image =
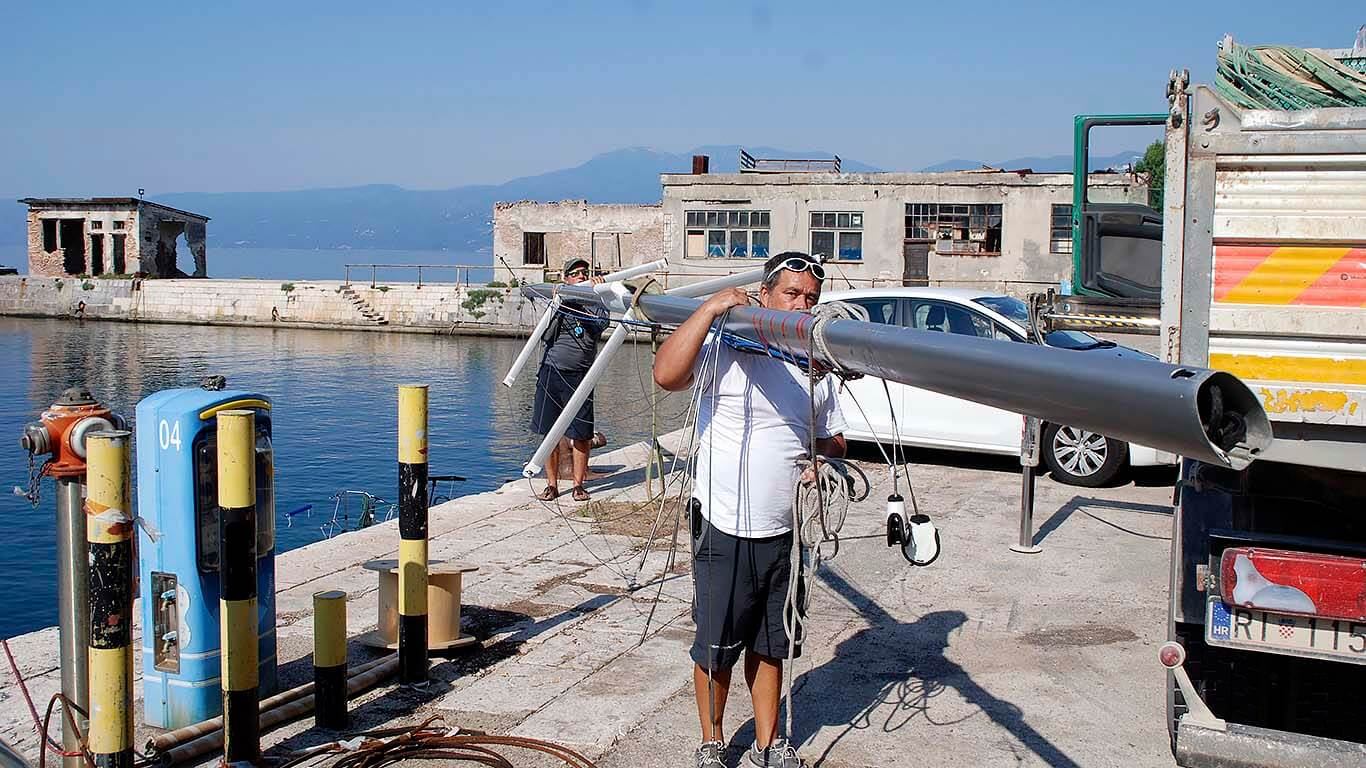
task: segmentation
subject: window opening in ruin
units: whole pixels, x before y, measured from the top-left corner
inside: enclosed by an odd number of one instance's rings
[[[103,230],[103,222],[99,220],[91,220],[90,223],[90,228],[93,230]]]
[[[947,254],[1000,255],[1003,221],[1001,204],[917,203],[908,203],[906,207],[905,236],[906,240],[933,240],[936,253]]]
[[[95,275],[100,275],[104,273],[104,242],[105,238],[103,234],[92,234],[90,237],[90,251],[91,269],[90,274]]]
[[[113,223],[113,230],[124,230],[126,226],[126,221],[122,220],[114,220]]]
[[[58,219],[42,219],[42,232],[43,250],[47,253],[52,253],[56,251],[58,247]]]
[[[122,234],[116,234],[112,236],[113,240],[112,247],[112,266],[114,274],[127,274],[126,263],[126,235]]]
[[[686,211],[686,233],[685,258],[748,258],[765,259],[769,257],[770,211],[712,210],[710,211]]]
[[[1055,254],[1071,254],[1073,250],[1072,229],[1072,204],[1052,204],[1051,209],[1050,242],[1049,252]]]
[[[843,260],[856,261],[862,260],[862,240],[863,212],[812,212],[810,216],[811,240],[810,254]]]
[[[523,263],[529,265],[546,265],[545,233],[535,232],[524,232],[523,237]]]
[[[66,273],[72,275],[87,274],[85,241],[84,219],[61,219],[59,229],[59,246],[64,250],[63,263],[63,268]]]

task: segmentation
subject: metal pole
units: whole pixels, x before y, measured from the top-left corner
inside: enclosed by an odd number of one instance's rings
[[[83,507],[84,486],[82,477],[56,478],[58,596],[61,687],[64,697],[82,710],[88,711],[88,666],[87,639],[89,635],[88,554],[86,519]],[[63,716],[62,721],[62,750],[69,753],[81,753],[80,738]],[[84,757],[63,757],[63,768],[85,768]],[[70,711],[72,718],[84,729],[85,721],[76,711]]]
[[[133,616],[133,526],[129,455],[130,432],[121,430],[92,433],[86,441],[89,494],[85,504],[89,551],[89,583],[94,585],[89,597],[90,632],[88,642],[90,721],[87,746],[97,768],[131,768],[133,764],[133,660],[131,642]]]
[[[503,381],[504,386],[511,387],[536,348],[554,316],[561,306],[562,300],[557,293],[551,300],[550,305],[541,316],[538,322]],[[604,276],[604,282],[611,282],[633,278],[654,272],[667,266],[667,261],[663,259],[627,268]]]
[[[417,287],[421,288],[423,283],[422,276],[422,266],[419,265],[417,268]]]
[[[372,279],[370,287],[373,289],[376,287],[376,283],[377,279],[376,275],[377,271],[377,267],[372,264]]]
[[[349,275],[350,265],[345,265],[344,268],[345,275],[344,280],[345,285],[350,286],[350,282]]]
[[[217,414],[217,468],[219,515],[219,558],[221,683],[224,719],[224,761],[229,764],[238,762],[257,763],[260,758],[260,746],[257,594],[255,445],[255,416],[252,410],[226,410]]]
[[[339,730],[346,728],[348,719],[347,702],[346,592],[338,590],[315,593],[313,597],[314,613],[314,675],[315,725],[320,729]]]
[[[1035,491],[1036,470],[1039,460],[1041,423],[1039,419],[1027,415],[1023,419],[1023,426],[1020,453],[1020,461],[1022,468],[1022,485],[1019,539],[1016,545],[1009,548],[1017,553],[1036,554],[1042,549],[1034,544],[1033,518]]]
[[[1152,360],[1083,354],[1056,348],[843,319],[820,320],[809,314],[736,306],[728,314],[724,331],[800,357],[811,354],[814,328],[820,323],[821,362],[916,387],[1163,450],[1240,471],[1272,443],[1271,424],[1257,395],[1233,374],[1192,366],[1176,366]],[[670,294],[649,294],[636,298],[636,310],[656,323],[674,325],[684,323],[702,302]],[[567,301],[621,301],[575,285],[560,287]]]
[[[523,469],[523,476],[528,478],[535,477],[543,469],[548,457],[605,371],[612,356],[623,343],[628,332],[626,324],[635,319],[635,314],[628,310],[623,316],[623,322],[617,326],[584,376],[580,384],[564,407],[560,416],[552,426],[530,461]],[[680,287],[672,291],[667,295],[688,298],[708,295],[727,287],[736,287],[761,280],[764,272],[761,268]],[[561,293],[574,289],[586,288],[594,300],[599,300],[592,286],[581,285],[561,286]],[[585,291],[575,291],[576,295]]]
[[[426,685],[428,678],[428,626],[427,603],[428,579],[428,514],[426,490],[428,475],[428,385],[405,385],[398,388],[399,524],[399,576],[398,590],[400,682],[407,685]]]

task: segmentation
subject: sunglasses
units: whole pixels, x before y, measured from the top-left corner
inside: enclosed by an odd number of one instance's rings
[[[766,276],[765,281],[784,269],[796,272],[809,270],[818,280],[823,281],[826,277],[826,273],[823,267],[817,262],[804,258],[792,257],[776,265]]]
[[[565,273],[565,276],[569,276],[588,277],[588,270],[583,268],[579,268]]]

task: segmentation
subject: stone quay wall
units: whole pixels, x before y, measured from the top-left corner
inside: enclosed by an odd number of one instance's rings
[[[197,324],[327,328],[482,335],[524,335],[535,323],[543,308],[522,297],[520,289],[440,283],[399,283],[370,287],[366,284],[346,284],[336,281],[301,281],[193,279],[105,279],[101,278],[0,276],[0,315]]]

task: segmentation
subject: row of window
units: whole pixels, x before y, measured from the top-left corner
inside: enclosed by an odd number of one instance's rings
[[[83,219],[71,219],[41,218],[42,230],[43,250],[48,253],[54,253],[59,248],[59,222],[67,222],[66,238],[84,235],[79,226]],[[103,220],[89,220],[89,224],[92,231],[103,231]],[[114,230],[124,230],[126,226],[126,220],[115,220],[112,225]]]
[[[906,205],[905,239],[910,240],[933,240],[939,253],[964,253],[995,254],[1000,252],[1003,217],[1001,204],[962,204],[912,203]],[[688,224],[686,257],[741,258],[766,258],[769,254],[769,211],[687,211],[686,216]],[[843,260],[862,260],[862,236],[863,216],[862,212],[810,212],[809,217],[810,237],[809,252]],[[1049,253],[1066,254],[1072,253],[1071,204],[1051,205]]]
[[[936,242],[935,250],[940,253],[996,254],[1000,252],[1003,221],[1002,204],[911,203],[906,205],[905,236],[906,240],[927,240]],[[770,210],[687,211],[685,258],[767,258],[770,254]],[[863,212],[818,212],[809,213],[809,252],[838,260],[862,261]],[[1056,254],[1072,253],[1071,204],[1056,204],[1051,207],[1049,252]],[[523,263],[537,265],[546,264],[544,233],[524,233]],[[52,236],[55,249],[55,221]],[[115,222],[115,228],[121,228],[122,222]]]

